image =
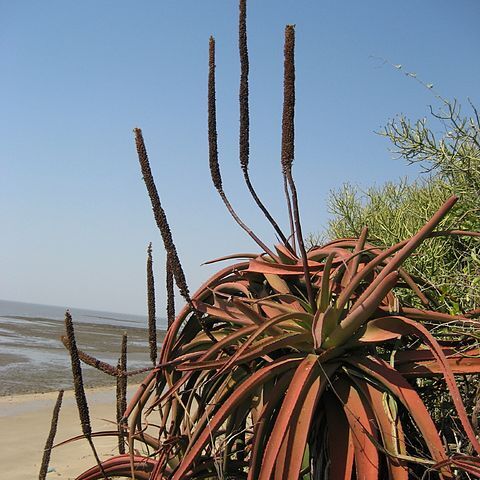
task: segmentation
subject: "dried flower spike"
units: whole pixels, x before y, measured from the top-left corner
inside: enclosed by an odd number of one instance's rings
[[[291,170],[294,157],[294,122],[295,100],[295,67],[294,58],[295,36],[295,29],[293,25],[286,25],[285,30],[284,59],[284,96],[282,122],[282,137],[281,160],[284,175]]]
[[[217,133],[216,120],[216,104],[215,71],[215,41],[213,37],[210,37],[209,46],[209,65],[208,88],[208,128],[209,150],[209,162],[212,181],[227,209],[236,222],[257,244],[264,251],[274,259],[278,258],[253,232],[250,228],[246,226],[236,213],[230,203],[223,190],[222,181],[218,159]]]
[[[66,332],[69,348],[74,385],[74,390],[80,418],[83,434],[87,437],[91,437],[91,428],[89,410],[84,388],[81,366],[76,343],[72,318],[68,310],[65,315],[65,322]]]
[[[124,413],[127,407],[126,395],[127,389],[127,377],[126,373],[127,369],[127,334],[125,331],[122,336],[121,351],[120,357],[117,364],[118,370],[124,373],[117,377],[116,386],[116,416],[119,433],[118,442],[119,454],[125,454],[125,433],[126,423],[123,418]]]
[[[88,354],[77,348],[78,357],[83,363],[93,367],[111,376],[118,376],[118,369],[115,367],[92,356]],[[66,349],[70,351],[70,348],[68,338],[65,336],[61,336],[61,340]]]
[[[89,443],[95,458],[104,478],[108,478],[105,473],[101,464],[99,457],[92,440],[91,434],[92,432],[88,405],[84,387],[80,360],[76,343],[72,318],[68,310],[65,312],[65,320],[66,334],[69,348],[74,385],[74,391],[82,429],[84,435]]]
[[[306,287],[309,302],[313,311],[316,311],[316,306],[305,247],[304,244],[299,213],[298,198],[295,184],[292,175],[292,166],[294,158],[294,123],[295,101],[295,67],[294,58],[295,36],[295,29],[294,25],[286,25],[285,30],[284,61],[284,98],[282,124],[282,151],[281,158],[284,177],[288,184],[291,193],[293,221],[297,240],[302,259]],[[287,199],[290,206],[288,192],[287,194]]]
[[[174,277],[181,294],[188,304],[191,305],[190,294],[183,270],[173,240],[165,212],[162,207],[156,186],[153,179],[141,129],[136,128],[134,129],[137,152],[144,180],[151,202],[155,220],[160,231],[166,252],[171,257],[171,265]]]
[[[166,285],[167,305],[166,309],[167,317],[167,324],[169,328],[171,326],[175,318],[175,304],[174,291],[173,276],[168,255],[167,254],[166,263]]]
[[[249,62],[247,42],[247,38],[246,15],[247,11],[246,0],[240,0],[239,5],[239,51],[241,71],[240,78],[239,98],[240,114],[239,147],[239,153],[240,163],[243,173],[245,182],[250,193],[255,202],[272,226],[282,242],[288,248],[293,252],[287,239],[275,220],[260,199],[251,182],[248,168],[249,162],[249,154],[250,150],[249,141],[249,85],[248,81],[249,69]]]
[[[147,296],[148,318],[149,344],[150,350],[150,359],[155,367],[157,356],[157,347],[156,324],[155,290],[152,254],[152,244],[150,243],[147,250]]]
[[[50,431],[46,441],[39,476],[39,480],[45,480],[47,475],[51,452],[53,444],[57,429],[58,421],[59,414],[62,402],[64,391],[60,390],[55,404],[52,416]]]

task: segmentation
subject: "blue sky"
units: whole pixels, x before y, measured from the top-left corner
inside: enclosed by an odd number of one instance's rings
[[[140,175],[131,129],[142,127],[157,184],[192,291],[219,267],[200,267],[201,262],[224,254],[258,249],[230,219],[209,181],[206,122],[206,94],[208,39],[212,33],[217,41],[217,102],[220,157],[225,189],[242,218],[269,244],[274,242],[273,234],[253,206],[241,179],[237,153],[238,103],[237,0],[145,0],[137,3],[120,0],[51,0],[44,2],[28,0],[0,4],[0,205],[2,232],[0,239],[0,298],[13,300],[136,313],[145,312],[145,252],[148,241],[154,243],[159,313],[163,314],[163,250]],[[250,0],[248,11],[251,105],[251,173],[254,184],[279,221],[287,225],[279,166],[284,25],[296,23],[297,95],[295,176],[300,195],[304,232],[319,232],[329,219],[326,203],[329,191],[348,181],[363,187],[408,175],[415,177],[416,172],[388,152],[388,142],[374,133],[392,117],[402,112],[413,119],[426,115],[434,98],[429,91],[379,59],[402,65],[436,87],[444,97],[456,97],[465,105],[469,96],[478,106],[480,66],[477,53],[480,5],[476,0],[452,2],[433,0],[394,2],[376,1]]]

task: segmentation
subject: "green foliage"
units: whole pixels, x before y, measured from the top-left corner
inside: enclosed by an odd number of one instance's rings
[[[402,116],[390,121],[381,133],[392,142],[394,154],[412,164],[419,164],[424,176],[410,184],[404,179],[360,192],[354,185],[347,184],[337,191],[332,192],[329,205],[333,217],[329,223],[328,238],[357,237],[365,224],[369,226],[369,241],[380,246],[390,245],[413,235],[450,195],[454,194],[460,197],[460,203],[446,216],[440,228],[480,231],[479,203],[480,187],[480,125],[477,111],[472,104],[472,116],[463,116],[457,102],[450,102],[442,99],[441,108],[436,112],[431,109],[429,120],[421,119],[414,123]],[[428,240],[409,260],[406,266],[412,274],[424,280],[425,293],[435,302],[437,307],[452,313],[464,312],[479,308],[480,304],[479,278],[479,242],[476,238],[456,237]]]

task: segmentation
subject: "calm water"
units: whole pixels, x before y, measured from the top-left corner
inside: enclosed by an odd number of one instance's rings
[[[0,395],[56,390],[60,388],[71,388],[70,359],[59,337],[64,334],[64,307],[41,305],[0,300]],[[117,364],[122,333],[126,331],[128,335],[128,368],[135,369],[149,366],[148,334],[146,329],[147,321],[145,316],[123,314],[71,308],[70,312],[74,321],[78,347],[91,355],[112,364]],[[84,370],[84,378],[86,386],[96,386],[114,383],[114,379],[85,365]],[[166,321],[158,320],[159,329],[164,327]],[[163,336],[160,330],[157,335],[160,343]],[[142,380],[140,375],[136,380]]]

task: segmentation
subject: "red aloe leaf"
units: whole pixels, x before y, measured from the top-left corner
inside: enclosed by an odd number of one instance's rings
[[[280,479],[291,479],[298,478],[301,469],[311,425],[318,400],[325,388],[325,383],[321,377],[317,377],[314,381],[307,393],[304,401],[297,406],[298,413],[289,428],[289,434],[284,438],[286,452],[285,459],[284,468]]]
[[[476,457],[464,455],[454,455],[451,459],[453,465],[460,468],[466,472],[476,476],[480,478],[480,458]]]
[[[159,448],[159,443],[158,439],[152,436],[142,432],[142,438],[138,437],[137,440],[140,439],[144,443],[149,446],[153,448]],[[111,431],[104,431],[92,432],[91,435],[92,438],[101,437],[118,437],[119,433],[118,429]],[[85,435],[81,434],[58,443],[51,448],[56,448],[76,441],[86,439]]]
[[[173,475],[171,480],[181,480],[191,467],[211,438],[212,433],[221,427],[226,418],[230,415],[237,405],[253,395],[257,387],[283,372],[293,368],[302,361],[298,358],[289,358],[275,361],[255,372],[236,388],[236,389],[224,403],[219,407],[217,412],[210,419],[208,426],[201,431],[192,447],[186,453],[181,463]]]
[[[384,404],[384,392],[382,392],[368,382],[355,378],[353,379],[367,400],[375,416],[376,422],[379,428],[385,450],[390,480],[408,480],[408,467],[397,458],[399,454],[406,455],[406,449],[405,440],[401,423],[398,420],[398,415],[393,414],[390,408]]]
[[[207,360],[215,355],[225,347],[236,342],[236,340],[253,332],[258,327],[255,325],[250,325],[235,332],[213,345],[199,358],[199,361]],[[182,376],[179,380],[157,399],[153,406],[159,405],[171,396],[175,396],[179,389],[190,379],[194,372],[191,371]],[[129,415],[138,401],[144,390],[139,388],[127,409],[128,415],[125,412],[125,418]],[[154,377],[156,376],[156,371]]]
[[[305,313],[308,308],[308,304],[305,304],[303,300],[298,298],[291,294],[276,294],[263,298],[253,300],[256,304],[261,306],[268,316],[272,317],[281,313],[290,313],[294,312]],[[271,301],[278,298],[279,302]],[[243,298],[242,301],[251,301]],[[294,306],[295,303],[298,303],[298,306]],[[275,313],[271,313],[275,310]]]
[[[304,271],[301,262],[294,265],[280,264],[271,263],[263,260],[254,259],[249,262],[247,272],[266,274],[285,275],[303,275]],[[313,261],[308,262],[310,273],[317,272],[323,270],[323,263],[320,263]]]
[[[297,299],[293,299],[290,295],[291,295],[291,290],[286,282],[280,276],[272,274],[264,274],[265,277],[270,286],[272,287],[275,292],[285,295],[283,298],[289,298],[289,301],[285,302],[293,309],[301,312],[305,311],[300,304]]]
[[[480,321],[478,320],[468,318],[463,316],[446,314],[444,313],[427,310],[422,310],[410,307],[400,307],[400,313],[402,313],[414,320],[419,320],[423,322],[427,321],[430,322],[443,323],[441,324],[450,323],[452,324],[459,323],[480,327]]]
[[[268,273],[264,275],[268,283],[276,293],[286,294],[290,294],[291,292],[290,288],[289,288],[287,283],[279,276],[274,274],[268,274]]]
[[[387,265],[359,297],[353,308],[357,308],[361,305],[363,300],[367,298],[377,287],[383,279],[393,271],[398,269],[402,264],[421,243],[428,237],[457,201],[459,197],[453,196],[447,200],[423,227],[412,237],[408,241],[394,257],[389,261]]]
[[[292,428],[288,427],[286,434],[282,442],[275,462],[273,476],[272,475],[273,480],[280,480],[287,479],[286,472],[286,465],[289,445],[289,441],[292,435]],[[292,414],[292,424],[297,419]],[[297,479],[298,477],[298,471],[297,473]],[[303,451],[302,454],[303,457]]]
[[[222,283],[212,289],[215,294],[222,294],[228,297],[230,292],[241,293],[247,297],[251,297],[251,293],[249,289],[249,282],[244,280],[238,280],[234,281]]]
[[[195,371],[221,368],[210,381],[212,381],[236,365],[260,358],[278,349],[288,347],[294,347],[299,343],[307,342],[311,337],[306,333],[285,333],[285,334],[273,337],[266,337],[255,344],[252,349],[243,350],[241,355],[237,356],[238,350],[235,354],[235,358],[224,358],[211,361],[195,362],[178,366],[177,371]]]
[[[436,340],[426,328],[421,324],[406,317],[395,316],[389,317],[382,317],[372,321],[377,328],[392,332],[400,333],[402,335],[410,334],[421,338],[430,348],[438,364],[441,369],[455,406],[460,420],[465,431],[477,454],[480,454],[480,444],[477,439],[475,433],[466,413],[465,408],[452,371],[441,347]]]
[[[396,284],[398,280],[398,272],[392,272],[386,276],[362,303],[361,307],[350,313],[340,323],[323,343],[321,347],[326,349],[343,343],[352,336],[373,313],[378,307],[385,297]]]
[[[328,255],[326,260],[321,280],[321,284],[319,292],[317,296],[317,308],[324,312],[328,306],[330,302],[330,294],[331,296],[330,287],[330,274],[332,266],[333,261],[335,257],[335,253],[333,252]]]
[[[274,326],[287,320],[296,318],[297,314],[293,313],[294,314],[287,314],[278,316],[271,319],[262,323],[242,345],[231,357],[229,361],[222,370],[223,371],[233,365],[236,360],[248,349],[259,336],[263,335],[266,331],[271,330],[275,327],[274,333],[277,335],[283,335],[283,330]]]
[[[423,293],[418,285],[413,279],[402,267],[398,269],[400,276],[410,288],[417,296],[420,300],[424,306],[428,306],[430,303],[428,299]]]
[[[253,259],[258,257],[258,254],[250,253],[235,253],[237,254],[232,254],[220,257],[204,262],[202,265],[207,265],[227,260],[236,259]]]
[[[338,320],[340,313],[338,309],[332,305],[329,305],[324,312],[317,310],[314,317],[312,327],[312,333],[314,340],[314,348],[318,349],[329,335],[330,335],[337,325]]]
[[[411,239],[407,239],[396,244],[383,251],[376,248],[372,249],[373,252],[378,252],[376,256],[360,271],[353,277],[349,285],[342,292],[337,301],[337,305],[339,309],[343,309],[362,280],[378,266],[386,262],[387,259],[403,248],[409,243]],[[425,239],[449,235],[455,235],[480,236],[480,232],[452,231],[441,231],[431,232],[425,235]],[[342,239],[335,241],[329,243],[328,246],[338,245],[336,246],[354,246],[356,242],[352,239]],[[445,203],[449,203],[454,197],[453,197]]]
[[[265,403],[254,425],[254,429],[252,447],[252,451],[248,474],[248,480],[254,480],[258,478],[258,473],[261,466],[262,455],[263,449],[267,442],[274,423],[271,418],[275,410],[279,409],[279,406],[283,400],[285,393],[295,371],[291,370],[284,373],[281,377],[275,384],[270,392],[264,391]]]
[[[307,256],[309,261],[313,261],[318,262],[323,260],[333,253],[340,258],[333,261],[333,265],[337,265],[346,261],[351,256],[350,252],[344,249],[330,246],[322,246],[324,247],[317,248],[310,251]]]
[[[351,357],[345,361],[359,369],[382,384],[389,391],[404,405],[415,422],[423,437],[432,457],[437,463],[447,459],[446,453],[435,426],[425,405],[413,387],[409,384],[405,378],[388,364],[382,360],[369,357]],[[450,470],[445,470],[441,473],[447,478],[452,478]]]
[[[329,472],[329,478],[332,480],[351,480],[352,476],[354,456],[354,450],[351,430],[344,411],[341,407],[337,399],[331,393],[324,395],[323,403],[326,411],[326,418],[328,429],[328,457],[330,461]]]
[[[280,244],[275,246],[277,252],[281,261],[288,264],[293,264],[298,262],[298,257],[293,254],[290,250],[283,245]]]
[[[341,282],[343,287],[349,284],[352,279],[357,272],[360,262],[361,256],[360,252],[364,249],[367,236],[368,232],[368,228],[364,227],[362,230],[357,242],[352,253],[352,261],[347,263],[346,270]]]
[[[357,474],[356,478],[372,480],[378,478],[379,470],[379,457],[377,448],[374,442],[378,438],[376,422],[374,415],[370,407],[360,396],[358,392],[349,381],[341,379],[335,382],[333,389],[343,405],[346,417],[352,432],[352,439],[354,447],[355,465]]]
[[[255,309],[251,307],[238,298],[233,298],[232,301],[239,311],[243,313],[243,315],[249,319],[257,325],[262,326],[268,323],[265,318],[260,315],[255,308],[259,308],[257,305],[254,305]],[[273,325],[269,327],[269,331],[272,335],[284,333],[282,329]]]
[[[124,414],[124,418],[127,418],[132,412],[134,410],[143,394],[146,390],[156,378],[158,373],[158,367],[149,372],[149,373],[139,386],[134,394],[131,399]]]
[[[431,350],[415,350],[413,351],[407,351],[397,352],[395,356],[395,368],[406,377],[425,377],[443,375],[442,369],[436,360]],[[443,348],[448,364],[454,374],[471,374],[480,373],[480,349],[475,349],[459,353],[451,349]]]
[[[377,326],[375,320],[372,320],[366,324],[364,330],[361,334],[362,335],[358,338],[358,342],[363,343],[376,343],[381,342],[381,343],[392,340],[401,338],[402,333],[397,332],[393,332]]]
[[[150,474],[157,462],[151,458],[139,456],[134,456],[131,458],[129,454],[124,454],[108,459],[101,464],[106,474],[114,476],[130,476],[131,470],[131,460],[133,463],[133,469],[135,473],[135,478],[139,480],[149,480]],[[78,480],[96,480],[103,479],[104,477],[99,466],[96,465],[75,478]]]
[[[281,408],[275,421],[274,426],[265,450],[258,480],[270,480],[277,457],[288,428],[292,428],[295,419],[294,415],[296,407],[304,401],[311,385],[318,378],[322,379],[321,386],[317,387],[323,389],[325,386],[325,376],[320,369],[317,355],[309,354],[298,367],[293,377]],[[336,363],[325,367],[326,375],[329,376],[337,369]]]
[[[439,462],[432,467],[432,469],[440,470],[442,468],[448,465],[452,465],[461,469],[470,474],[480,477],[480,458],[462,454],[457,454],[441,462]]]
[[[160,357],[160,363],[164,363],[168,362],[176,337],[184,321],[191,312],[189,305],[187,303],[179,313],[172,324],[167,331],[162,346]],[[248,267],[248,262],[242,262],[227,267],[219,271],[202,285],[195,293],[192,297],[192,300],[201,301],[207,296],[211,294],[211,289],[218,284],[221,280],[229,275],[234,274]]]
[[[213,318],[217,318],[223,320],[236,324],[243,325],[250,325],[253,323],[252,319],[241,313],[235,308],[221,308],[204,303],[196,300],[192,300],[195,307],[199,312],[204,313],[208,315]]]

